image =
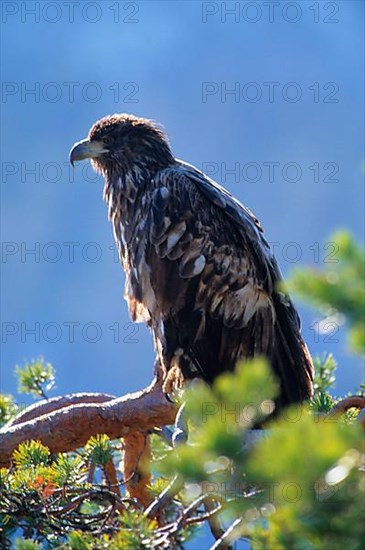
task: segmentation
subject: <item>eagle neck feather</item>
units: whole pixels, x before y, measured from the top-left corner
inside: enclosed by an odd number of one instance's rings
[[[145,222],[144,209],[149,189],[152,193],[153,181],[150,170],[144,165],[135,163],[129,167],[118,165],[117,169],[106,173],[105,174],[104,198],[108,205],[108,213],[113,225],[114,235],[117,245],[120,257],[125,270],[128,269],[127,264],[134,263],[130,251],[132,243],[135,239],[138,227]]]

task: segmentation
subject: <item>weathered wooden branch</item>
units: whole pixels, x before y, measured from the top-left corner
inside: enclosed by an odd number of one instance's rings
[[[108,484],[109,489],[120,497],[120,491],[119,486],[116,469],[112,458],[111,458],[104,464],[103,468],[104,474]]]
[[[363,409],[365,406],[365,397],[360,395],[356,395],[354,396],[350,396],[341,400],[333,407],[329,413],[329,415],[339,413],[337,414],[342,414],[351,408]]]
[[[147,488],[151,482],[151,477],[148,468],[148,462],[151,457],[150,438],[147,432],[136,431],[124,437],[124,455],[122,469],[127,491],[127,496],[137,499],[143,507],[148,507],[152,500],[152,498]]]
[[[108,396],[95,394],[92,402],[87,402],[91,395],[83,394],[77,394],[56,400],[50,400],[37,409],[32,408],[29,417],[27,410],[22,416],[17,418],[18,423],[8,424],[0,430],[0,466],[8,467],[11,463],[12,454],[19,444],[32,439],[39,440],[50,449],[51,453],[71,451],[83,446],[93,434],[106,434],[112,439],[129,436],[135,432],[146,433],[156,426],[162,426],[174,423],[176,409],[166,398],[159,382],[154,381],[149,387],[139,392],[112,399]],[[37,410],[44,413],[40,416],[33,416]],[[24,417],[29,420],[20,422]],[[49,407],[54,407],[51,413]]]
[[[63,396],[59,396],[47,399],[34,403],[23,410],[5,426],[6,428],[41,416],[46,415],[56,410],[76,404],[89,403],[102,403],[116,398],[115,396],[101,393],[90,393],[86,392],[84,393],[77,393]]]

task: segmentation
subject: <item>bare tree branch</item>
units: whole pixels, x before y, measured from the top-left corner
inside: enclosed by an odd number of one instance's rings
[[[235,532],[236,532],[242,522],[242,518],[237,518],[231,525],[217,541],[211,546],[209,550],[222,550],[226,548],[233,541],[239,537]]]
[[[328,414],[328,416],[338,416],[343,414],[352,408],[355,408],[361,410],[357,418],[357,422],[359,422],[364,429],[365,427],[365,396],[359,395],[354,396],[350,396],[343,399],[334,405]]]
[[[151,503],[152,499],[151,495],[146,488],[151,482],[151,476],[148,470],[147,464],[151,457],[151,452],[149,434],[138,431],[124,437],[124,447],[123,472],[127,491],[127,495],[131,498],[136,498],[145,508]]]
[[[56,410],[76,404],[89,403],[101,403],[116,399],[116,397],[108,394],[98,393],[76,393],[42,400],[31,405],[24,410],[21,411],[17,416],[7,423],[6,428],[19,424],[50,413]]]
[[[133,431],[146,432],[157,426],[161,426],[174,423],[176,408],[167,400],[159,382],[155,380],[149,387],[139,392],[128,394],[122,397],[98,403],[94,401],[90,403],[83,401],[59,408],[41,416],[16,424],[5,426],[0,432],[0,466],[8,467],[11,463],[11,455],[20,443],[34,439],[39,440],[50,449],[51,453],[72,451],[84,445],[92,435],[101,434],[106,434],[112,439],[129,436]],[[48,409],[44,403],[43,411]],[[71,401],[73,396],[67,396]]]
[[[167,507],[167,506],[175,496],[183,487],[183,481],[181,476],[177,474],[167,486],[156,498],[149,506],[145,511],[146,517],[152,518],[157,517],[162,509]]]
[[[119,483],[118,482],[116,469],[113,461],[111,457],[104,465],[103,467],[103,471],[108,484],[108,486],[111,492],[113,492],[120,497]]]
[[[363,409],[365,406],[365,397],[360,395],[356,395],[354,396],[350,396],[336,403],[329,413],[329,415],[338,414],[342,414],[351,408]]]
[[[220,523],[219,518],[217,518],[215,500],[213,496],[210,500],[207,498],[204,502],[204,507],[208,515],[210,514],[207,518],[208,523],[212,534],[216,540],[221,539],[225,532]],[[221,546],[222,550],[230,550],[232,547],[229,543],[222,542]]]

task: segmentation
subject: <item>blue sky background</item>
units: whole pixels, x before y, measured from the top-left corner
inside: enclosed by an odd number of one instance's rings
[[[2,320],[1,391],[16,392],[14,366],[42,354],[57,370],[57,393],[81,391],[104,391],[119,395],[145,386],[151,381],[154,355],[151,336],[145,326],[131,327],[123,295],[124,275],[114,255],[112,230],[102,198],[103,181],[80,163],[73,173],[67,163],[69,149],[75,141],[85,137],[92,123],[105,114],[124,111],[156,119],[166,127],[176,156],[213,171],[213,175],[259,216],[270,242],[277,242],[277,257],[285,275],[300,264],[321,267],[331,249],[323,249],[334,230],[347,226],[359,240],[363,240],[364,200],[363,173],[363,5],[361,1],[280,3],[274,11],[262,2],[162,2],[101,2],[75,3],[73,18],[63,2],[2,3],[2,144],[1,223],[3,247],[1,316]],[[331,350],[339,362],[337,392],[352,391],[360,381],[362,366],[347,350],[343,327],[333,338],[339,342],[324,342],[324,334],[316,336],[311,326],[319,314],[298,304],[303,322],[303,334],[313,354]],[[268,163],[279,163],[270,182]],[[239,89],[239,96],[224,94],[224,90]],[[240,175],[224,173],[228,170],[238,166]],[[38,324],[39,336],[26,333]],[[274,95],[269,97],[269,82],[274,82]],[[69,335],[70,323],[74,325],[74,342]],[[37,249],[36,255],[24,254],[28,249]],[[237,9],[232,16],[224,10]],[[74,261],[69,253],[74,245]]]

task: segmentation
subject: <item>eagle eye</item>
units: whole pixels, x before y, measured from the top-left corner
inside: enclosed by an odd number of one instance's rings
[[[109,144],[113,142],[113,138],[111,137],[104,137],[102,140],[104,144]]]

